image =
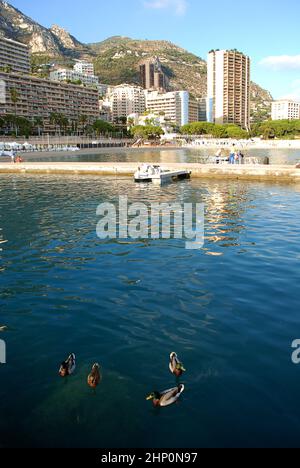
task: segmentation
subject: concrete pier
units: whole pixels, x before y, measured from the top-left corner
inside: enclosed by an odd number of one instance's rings
[[[289,182],[293,183],[300,182],[300,169],[297,169],[293,166],[272,165],[268,166],[260,165],[210,165],[191,163],[171,163],[169,164],[159,164],[163,169],[172,171],[187,170],[192,172],[192,178],[249,180],[258,181],[268,181]],[[20,164],[5,163],[0,163],[0,174],[47,174],[84,175],[115,176],[128,176],[132,177],[140,163],[126,163],[98,162],[94,163],[80,162],[28,162]]]

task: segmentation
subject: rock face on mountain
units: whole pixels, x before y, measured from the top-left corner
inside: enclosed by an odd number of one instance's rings
[[[94,62],[96,72],[102,83],[116,85],[126,82],[139,84],[139,64],[146,58],[158,56],[163,65],[164,71],[169,76],[171,89],[187,89],[194,97],[201,97],[206,95],[207,67],[205,60],[167,41],[159,41],[137,40],[125,37],[116,36],[99,43],[85,45],[81,43],[64,29],[59,26],[55,25],[48,29],[39,24],[6,2],[0,0],[0,33],[6,37],[28,44],[33,55],[33,62],[41,64],[46,56],[46,61],[50,58],[67,65],[72,65],[72,59],[83,58]],[[272,98],[269,92],[262,89],[254,82],[251,87],[252,106],[251,111],[253,121],[262,120],[269,116]]]
[[[54,26],[50,29],[45,28],[15,8],[5,1],[0,1],[0,33],[6,37],[12,39],[28,44],[33,54],[45,54],[54,56],[59,55],[74,56],[87,52],[84,46],[63,29],[58,26]]]
[[[82,48],[82,44],[78,41],[72,36],[64,29],[57,25],[53,25],[50,30],[52,34],[56,37],[65,50],[74,50],[78,48]]]
[[[251,115],[252,121],[256,122],[260,122],[269,119],[271,115],[271,105],[273,98],[269,91],[265,90],[255,83],[251,83]]]

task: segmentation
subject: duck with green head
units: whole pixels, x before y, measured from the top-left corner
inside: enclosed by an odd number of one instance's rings
[[[157,407],[166,407],[172,405],[177,402],[181,395],[184,391],[185,389],[184,385],[178,385],[180,386],[165,391],[163,392],[154,392],[150,395],[147,397],[147,401],[152,401],[154,406]]]
[[[76,358],[74,353],[72,353],[61,365],[59,371],[59,375],[63,378],[70,376],[75,372],[76,366]]]
[[[169,368],[172,374],[174,374],[177,378],[181,377],[186,370],[183,365],[180,361],[177,354],[174,351],[170,356],[170,361]]]

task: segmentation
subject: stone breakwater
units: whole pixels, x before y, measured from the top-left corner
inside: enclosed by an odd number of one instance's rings
[[[273,165],[269,166],[259,165],[213,165],[190,163],[172,163],[168,164],[160,164],[163,169],[172,171],[181,170],[189,170],[192,174],[192,178],[229,179],[242,180],[291,182],[293,183],[300,182],[300,169],[285,165]],[[37,174],[82,175],[117,176],[132,176],[139,165],[138,163],[107,163],[103,162],[99,163],[61,162],[27,162],[22,164],[0,163],[0,174]]]

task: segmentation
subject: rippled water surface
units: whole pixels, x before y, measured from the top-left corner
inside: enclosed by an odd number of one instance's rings
[[[162,187],[135,184],[127,178],[0,176],[0,324],[9,327],[0,336],[7,344],[7,364],[0,366],[0,446],[171,447],[299,445],[300,417],[299,397],[300,367],[291,363],[291,342],[300,335],[299,290],[300,186],[194,180]],[[96,236],[96,206],[103,201],[117,201],[120,194],[129,196],[129,201],[204,202],[206,207],[205,245],[200,251],[187,251],[182,240],[100,241]],[[187,369],[184,381],[187,389],[179,405],[155,411],[145,397],[154,390],[170,388],[175,382],[168,370],[168,354],[175,350],[181,355]],[[76,375],[65,381],[57,376],[59,364],[71,352],[76,352],[78,364]],[[103,368],[103,382],[94,394],[85,383],[92,363],[99,361]]]
[[[59,153],[43,154],[42,156],[34,155],[31,156],[27,155],[24,156],[26,160],[35,162],[46,161],[51,161],[55,162],[59,161],[94,162],[131,162],[180,163],[201,163],[206,162],[207,158],[216,154],[216,149],[212,148],[206,148],[190,149],[185,148],[181,149],[133,149],[129,150],[119,149],[100,150],[98,153],[88,149],[85,154],[70,153],[66,156]],[[253,157],[258,159],[260,163],[263,163],[265,156],[269,158],[270,164],[283,164],[294,165],[300,161],[300,149],[245,149],[243,151],[246,157]]]

